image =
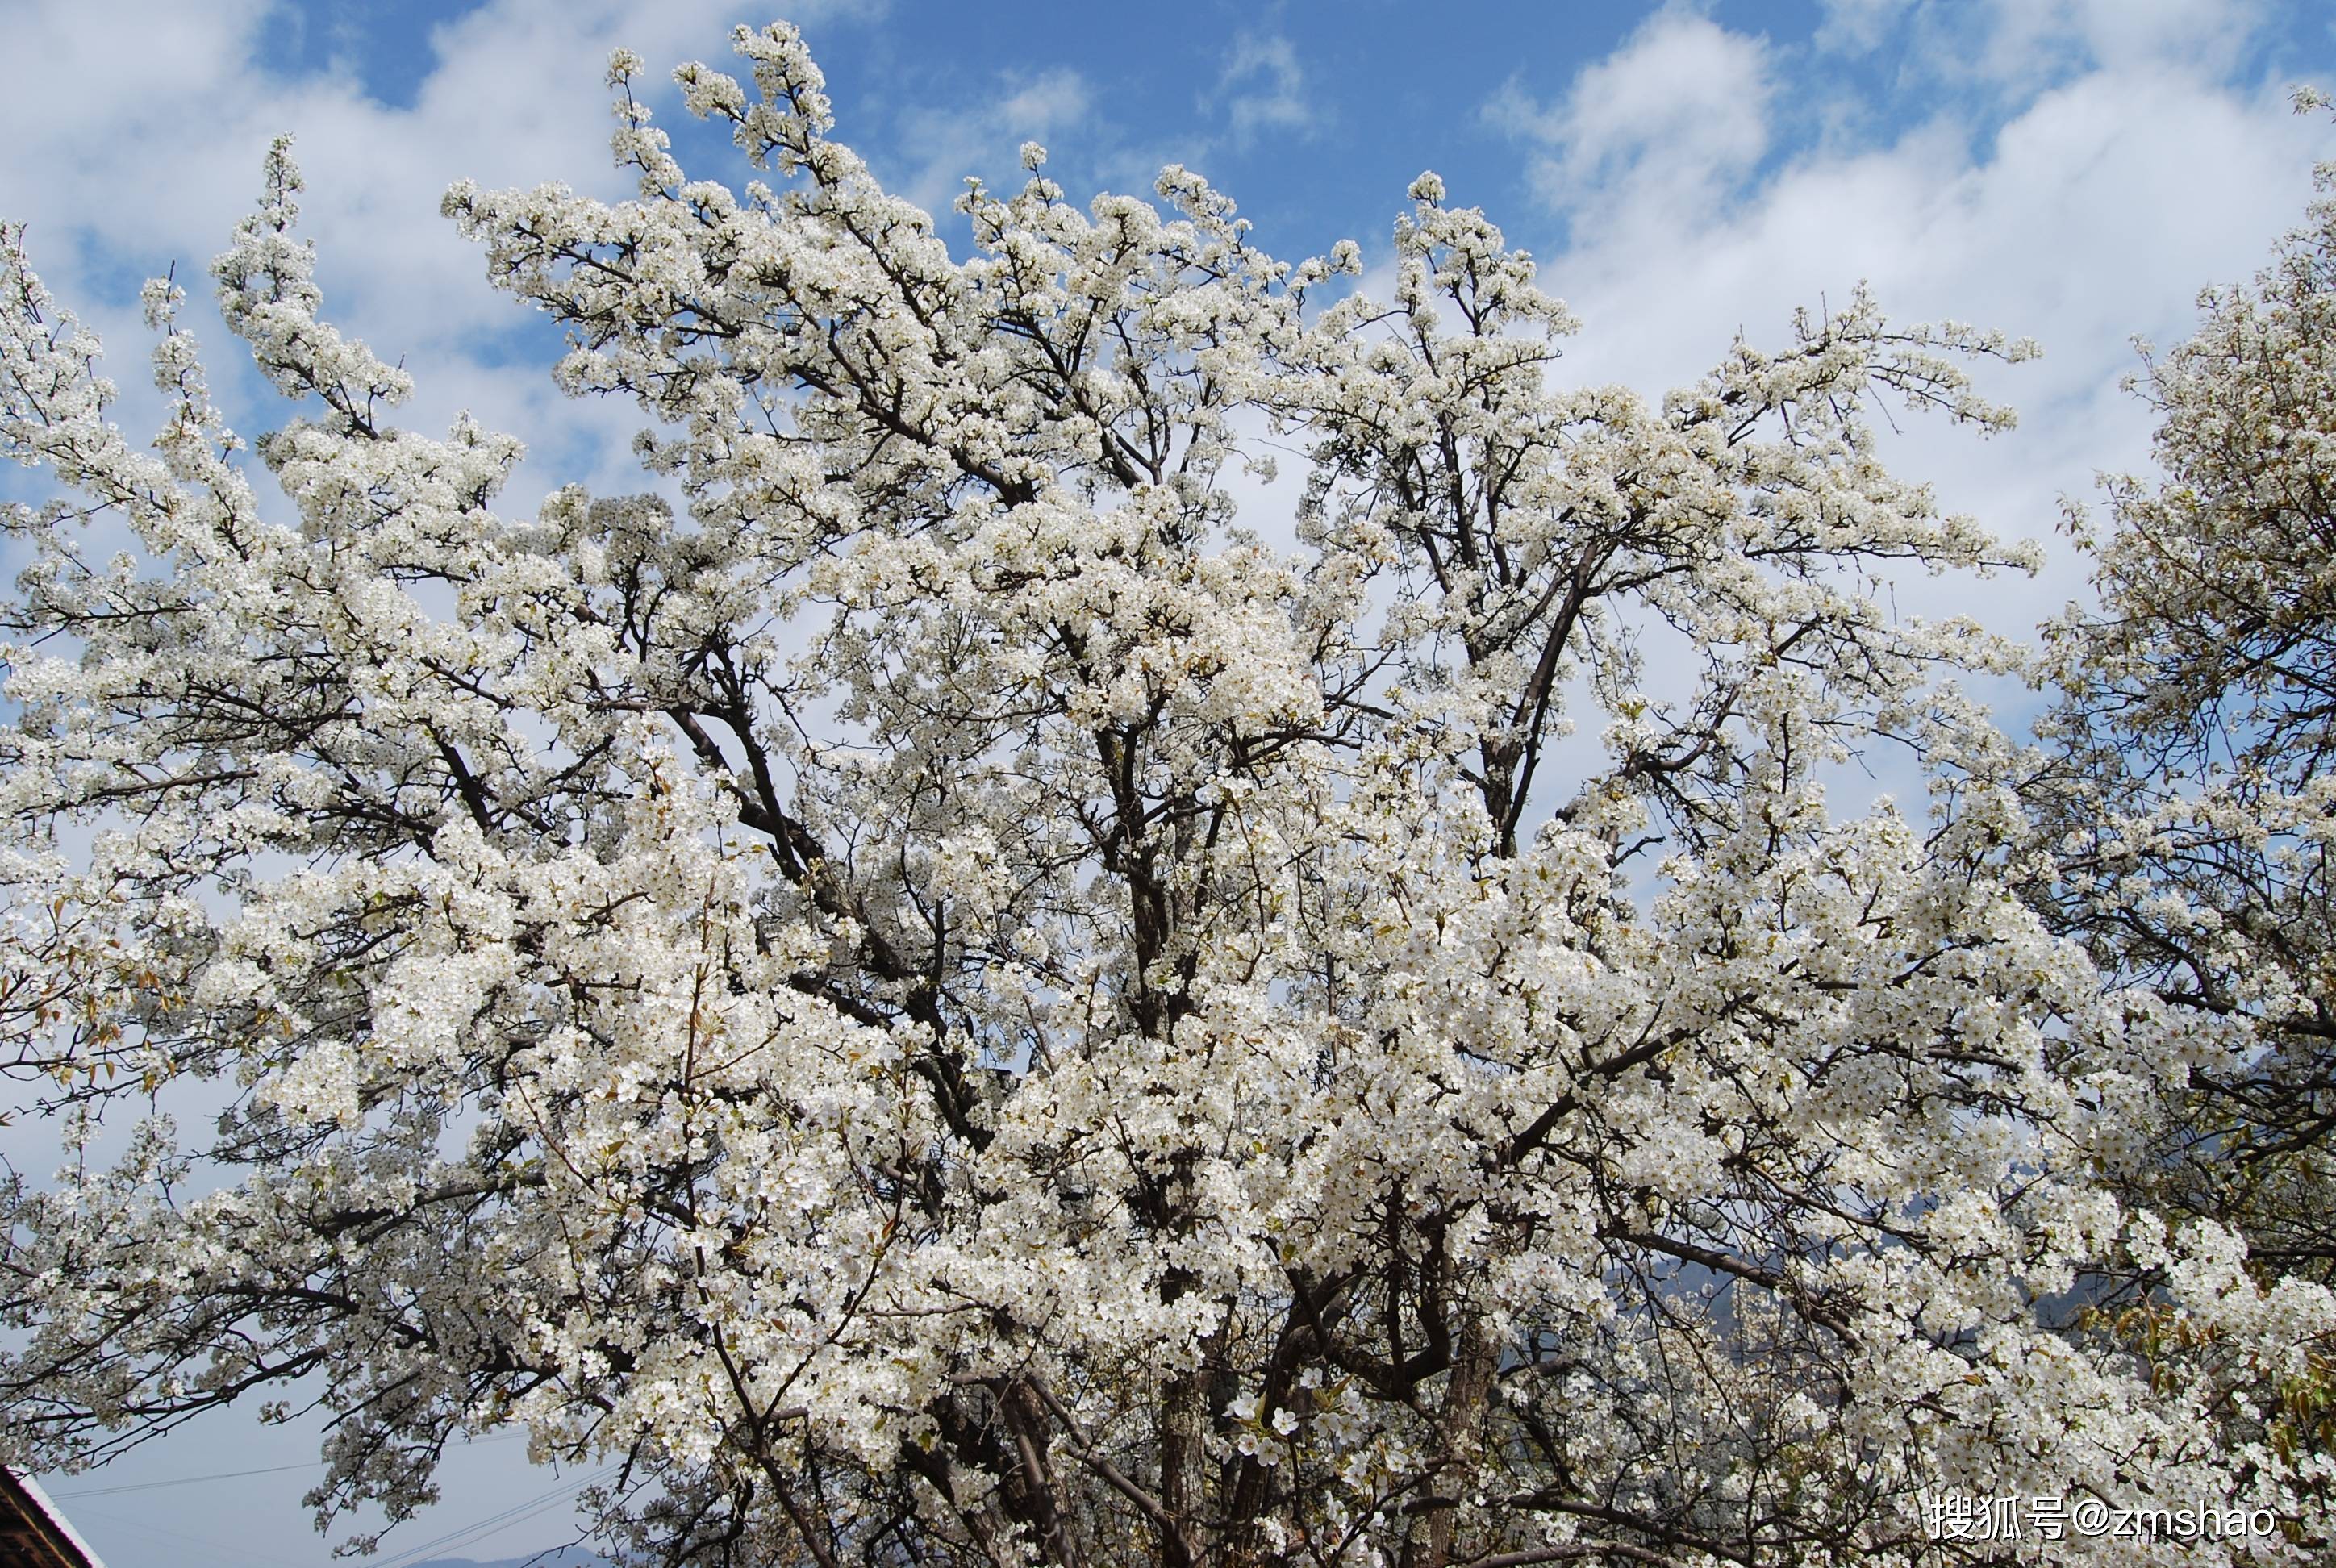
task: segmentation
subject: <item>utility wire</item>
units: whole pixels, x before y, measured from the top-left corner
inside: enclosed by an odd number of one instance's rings
[[[542,1494],[409,1549],[398,1556],[376,1564],[375,1568],[404,1568],[440,1549],[454,1545],[469,1545],[557,1506],[587,1485],[618,1473],[622,1464],[614,1463],[563,1483]]]
[[[229,1544],[190,1531],[161,1526],[148,1521],[127,1519],[92,1509],[79,1511],[84,1519],[103,1520],[110,1529],[125,1529],[174,1544],[179,1549],[179,1560],[183,1561],[185,1549],[190,1545],[217,1563],[230,1565],[234,1568],[248,1568],[257,1562],[280,1565],[284,1568],[304,1568],[302,1563],[293,1559],[277,1556],[243,1544]]]
[[[47,1495],[57,1500],[90,1498],[252,1475],[315,1468],[317,1462],[310,1462],[209,1475],[51,1493]]]
[[[308,1461],[302,1463],[207,1475],[64,1491],[49,1491],[46,1495],[58,1501],[102,1496],[255,1475],[321,1467],[322,1461]],[[478,1439],[462,1446],[466,1448],[520,1440],[525,1433],[511,1433],[500,1437]]]

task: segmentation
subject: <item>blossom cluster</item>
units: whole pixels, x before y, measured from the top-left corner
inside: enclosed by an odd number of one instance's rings
[[[2032,564],[1880,463],[1864,410],[1882,397],[2000,429],[1962,366],[2027,348],[1961,327],[1895,325],[1863,295],[1656,404],[1554,375],[1570,316],[1494,226],[1423,175],[1395,232],[1392,297],[1365,291],[1353,246],[1293,267],[1260,254],[1226,197],[1180,168],[1144,199],[1068,203],[1033,148],[1018,190],[968,190],[964,259],[833,136],[822,80],[791,29],[738,33],[746,81],[694,63],[675,73],[688,112],[727,126],[760,176],[739,190],[684,174],[625,54],[610,67],[630,200],[456,186],[444,205],[500,286],[565,325],[564,389],[637,399],[654,494],[553,493],[530,519],[496,510],[518,448],[466,419],[438,439],[391,424],[409,378],[326,322],[285,145],[213,278],[227,326],[299,413],[249,449],[283,496],[263,502],[165,284],[147,295],[171,419],[149,455],[111,425],[94,347],[0,234],[0,447],[54,475],[63,499],[0,516],[34,558],[5,610],[0,1046],[70,1147],[60,1173],[5,1189],[0,1370],[11,1458],[70,1466],[193,1411],[308,1378],[335,1418],[317,1507],[416,1508],[449,1442],[515,1425],[540,1457],[626,1465],[594,1497],[618,1544],[669,1563],[1458,1565],[1565,1561],[1940,1563],[1922,1499],[2017,1491],[2276,1514],[2273,1536],[2067,1542],[2067,1563],[2313,1562],[2327,1547],[2330,1459],[2294,1431],[2324,1387],[2336,1298],[2255,1266],[2237,1232],[2130,1199],[2162,1088],[2230,1049],[2222,1024],[2116,986],[2018,895],[2019,804],[1975,773],[1934,818],[1828,809],[1825,770],[1885,738],[1966,762],[2000,745],[1951,678],[2012,657],[1970,627],[1893,618],[1874,590],[1890,572]],[[1229,475],[1274,450],[1305,465],[1297,540],[1277,548],[1237,509]],[[200,1138],[150,1114],[118,1162],[92,1159],[96,1125],[186,1089],[225,1105]],[[126,528],[135,549],[95,560],[96,526]]]

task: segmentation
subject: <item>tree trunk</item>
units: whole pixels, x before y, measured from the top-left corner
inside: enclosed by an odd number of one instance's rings
[[[1159,1559],[1161,1568],[1195,1568],[1194,1548],[1205,1504],[1205,1438],[1208,1417],[1206,1398],[1207,1374],[1204,1367],[1176,1374],[1163,1382],[1157,1416],[1161,1502],[1173,1526],[1163,1532]]]
[[[1425,1530],[1407,1544],[1403,1568],[1448,1568],[1461,1504],[1476,1485],[1481,1455],[1483,1430],[1498,1357],[1495,1342],[1482,1317],[1472,1312],[1465,1319],[1439,1420],[1439,1456],[1434,1481],[1436,1505],[1428,1513]]]

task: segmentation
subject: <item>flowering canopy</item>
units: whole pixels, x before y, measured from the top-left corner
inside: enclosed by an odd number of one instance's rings
[[[2048,834],[2052,882],[2039,899],[2053,923],[2082,938],[2105,969],[2223,1027],[2229,1043],[2162,1106],[2165,1157],[2153,1165],[2155,1200],[2236,1219],[2258,1260],[2324,1280],[2336,1276],[2336,985],[2329,846],[2336,838],[2336,163],[2316,171],[2322,196],[2252,287],[2208,290],[2198,335],[2162,358],[2150,357],[2136,384],[2162,417],[2155,448],[2163,482],[2122,477],[2108,483],[2110,528],[2098,547],[2098,609],[2071,609],[2047,631],[2060,701],[2046,729],[2052,764],[2027,790]],[[2316,93],[2302,93],[2300,112],[2325,106]]]
[[[2009,791],[1966,789],[1932,822],[1827,813],[1820,772],[1883,736],[1943,755],[1989,743],[1942,678],[2008,657],[1972,627],[1894,619],[1871,591],[1884,572],[2026,563],[1876,461],[1864,408],[1884,397],[1995,429],[1958,361],[2027,350],[1964,328],[1895,326],[1864,296],[1663,402],[1552,377],[1568,315],[1491,224],[1420,178],[1381,299],[1349,247],[1295,268],[1260,255],[1226,200],[1186,170],[1080,209],[1037,171],[1011,196],[971,188],[965,260],[830,134],[820,76],[790,28],[737,34],[751,83],[692,64],[675,79],[765,175],[744,190],[687,179],[614,61],[628,202],[456,186],[444,204],[501,286],[567,324],[562,387],[637,398],[655,494],[553,493],[528,521],[492,510],[519,449],[465,418],[437,440],[388,424],[409,379],[323,320],[286,147],[215,276],[225,321],[301,414],[254,446],[291,507],[262,506],[164,283],[146,293],[170,419],[148,455],[107,424],[94,348],[1,237],[0,440],[66,497],[4,518],[34,559],[6,613],[5,1041],[28,1102],[68,1143],[63,1172],[7,1187],[1,1371],[15,1454],[60,1466],[220,1402],[297,1383],[334,1416],[318,1506],[416,1507],[450,1442],[517,1424],[540,1457],[623,1466],[596,1494],[612,1543],[671,1563],[1934,1563],[1997,1550],[1929,1539],[1925,1492],[2093,1494],[2124,1506],[2273,1509],[2282,1532],[2238,1541],[2068,1541],[2066,1561],[2317,1560],[2330,1466],[2297,1433],[2321,1401],[2329,1292],[2252,1273],[2236,1235],[2120,1203],[2117,1184],[2151,1154],[2153,1096],[2221,1044],[2183,1008],[2116,991],[2010,891],[2001,852],[2024,829]],[[200,1139],[148,1113],[117,1164],[88,1158],[99,1116],[131,1115],[185,1081],[227,1103]],[[1232,497],[1270,446],[1304,464],[1296,539],[1277,547]],[[102,513],[135,532],[136,552],[92,560],[83,525]]]

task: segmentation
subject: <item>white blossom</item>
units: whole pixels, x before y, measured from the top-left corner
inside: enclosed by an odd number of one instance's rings
[[[1655,405],[1555,373],[1570,316],[1492,224],[1423,174],[1396,229],[1393,298],[1361,293],[1356,247],[1291,268],[1260,253],[1229,200],[1190,170],[1076,208],[1027,149],[1019,190],[968,190],[964,258],[842,145],[801,38],[783,25],[736,35],[750,83],[689,64],[675,79],[766,178],[737,190],[686,177],[618,55],[616,151],[638,199],[455,187],[444,205],[500,285],[566,325],[563,388],[638,400],[644,459],[679,501],[557,491],[530,520],[494,510],[518,448],[465,418],[440,439],[390,425],[408,378],[325,322],[283,144],[214,278],[226,323],[301,413],[249,447],[277,482],[265,501],[205,387],[173,289],[148,293],[171,419],[150,456],[109,424],[94,348],[0,235],[0,444],[54,477],[60,502],[5,518],[35,557],[6,613],[5,1037],[31,1115],[74,1132],[180,1079],[227,1103],[199,1137],[149,1118],[122,1160],[7,1187],[0,1369],[12,1460],[79,1466],[180,1415],[313,1376],[336,1422],[317,1505],[414,1509],[448,1441],[518,1426],[539,1457],[629,1466],[595,1495],[611,1539],[661,1562],[1458,1564],[1614,1554],[1660,1562],[1935,1563],[1919,1497],[1943,1485],[2276,1511],[2253,1561],[2319,1561],[2328,1542],[2326,1454],[2292,1437],[2325,1392],[2329,1291],[2251,1263],[2243,1234],[2127,1202],[2127,1143],[2152,1135],[2166,1065],[2224,1049],[2217,1024],[2118,991],[2014,894],[2019,802],[1974,785],[1933,822],[1828,809],[1822,770],[1888,736],[1961,768],[2006,748],[1942,679],[2013,658],[1967,626],[1895,621],[1872,591],[1888,571],[2031,564],[1879,463],[1864,410],[1885,397],[2000,429],[1961,365],[2027,349],[1960,326],[1900,326],[1862,295]],[[1297,548],[1245,532],[1226,480],[1268,440],[1305,467]],[[2064,1562],[2229,1562],[2238,1546],[2070,1541]],[[1692,664],[1669,701],[1651,695],[1641,639],[1660,631]],[[138,541],[116,563],[85,553],[98,513]]]

